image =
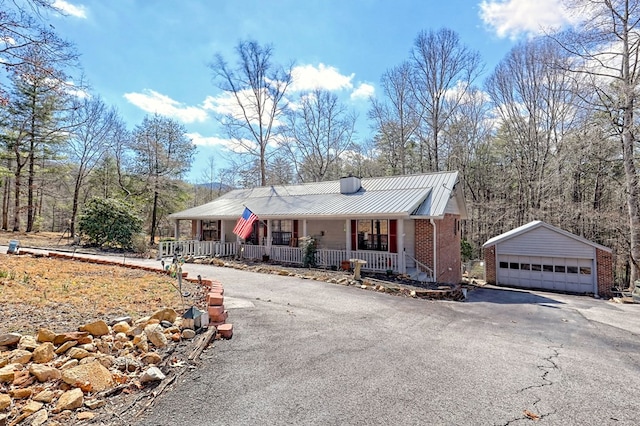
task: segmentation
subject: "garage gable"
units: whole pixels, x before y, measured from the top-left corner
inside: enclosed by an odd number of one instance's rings
[[[577,258],[593,258],[596,248],[609,252],[612,250],[583,238],[540,221],[534,221],[490,239],[483,245],[484,249],[493,245],[498,245],[498,252],[504,254],[526,255],[565,256],[569,256]]]

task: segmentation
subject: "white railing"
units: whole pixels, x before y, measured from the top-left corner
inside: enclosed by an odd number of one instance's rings
[[[284,263],[297,264],[303,264],[303,258],[302,249],[294,247],[280,246],[270,246],[270,258]]]
[[[157,258],[158,260],[166,257],[170,257],[177,253],[183,256],[211,256],[222,257],[235,256],[237,252],[237,243],[233,242],[229,243],[222,243],[218,241],[207,241],[185,240],[183,241],[167,241],[159,243]]]
[[[206,241],[186,240],[184,241],[166,241],[159,244],[157,259],[173,256],[177,249],[178,254],[182,256],[210,256],[223,257],[240,255],[243,259],[262,259],[264,255],[268,255],[270,260],[286,263],[303,265],[303,253],[301,248],[282,246],[271,246],[230,243],[223,243],[215,241]],[[367,262],[362,266],[362,270],[369,271],[383,272],[388,270],[399,271],[399,254],[375,251],[354,251],[340,250],[318,249],[316,253],[316,266],[330,268],[334,267],[339,269],[343,261],[348,261],[352,259],[360,259]]]

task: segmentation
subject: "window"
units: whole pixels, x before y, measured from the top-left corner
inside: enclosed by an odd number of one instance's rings
[[[543,271],[546,272],[553,272],[553,265],[543,265]]]
[[[565,266],[561,265],[555,265],[554,270],[557,273],[565,273]]]
[[[515,262],[517,263],[510,263],[509,268],[512,269],[517,269],[515,270],[519,269],[519,263]]]
[[[508,269],[508,262],[500,262],[499,267],[502,269]]]
[[[541,265],[539,264],[532,264],[531,266],[531,270],[534,271],[541,271],[542,269]]]
[[[270,220],[271,229],[272,245],[284,245],[288,246],[291,240],[293,227],[293,220]]]
[[[220,239],[219,234],[218,225],[218,221],[202,221],[202,241],[216,241]]]
[[[591,267],[580,267],[580,274],[583,275],[590,275],[591,273]]]
[[[522,263],[520,266],[520,269],[523,270],[530,270],[530,264],[526,263]]]
[[[573,274],[577,274],[578,272],[578,267],[576,266],[567,266],[567,273]]]
[[[357,250],[365,250],[388,251],[388,220],[357,220]]]

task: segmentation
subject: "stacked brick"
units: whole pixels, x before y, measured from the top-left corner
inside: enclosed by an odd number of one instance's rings
[[[207,295],[206,300],[208,308],[208,313],[210,321],[209,326],[215,326],[221,337],[228,339],[232,337],[233,333],[233,325],[226,323],[228,316],[228,312],[224,306],[224,290],[221,284],[210,280],[207,280],[202,282],[209,287],[209,292]]]

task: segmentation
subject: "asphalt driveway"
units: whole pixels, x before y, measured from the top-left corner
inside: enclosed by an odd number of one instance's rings
[[[473,425],[524,425],[539,417],[537,424],[562,425],[634,425],[640,423],[640,305],[618,305],[585,297],[481,288],[469,292],[467,302],[435,302],[392,296],[340,285],[198,265],[185,265],[185,270],[221,281],[225,288],[225,300],[235,332],[232,340],[218,341],[203,354],[199,368],[180,377],[170,391],[163,393],[137,425]]]

